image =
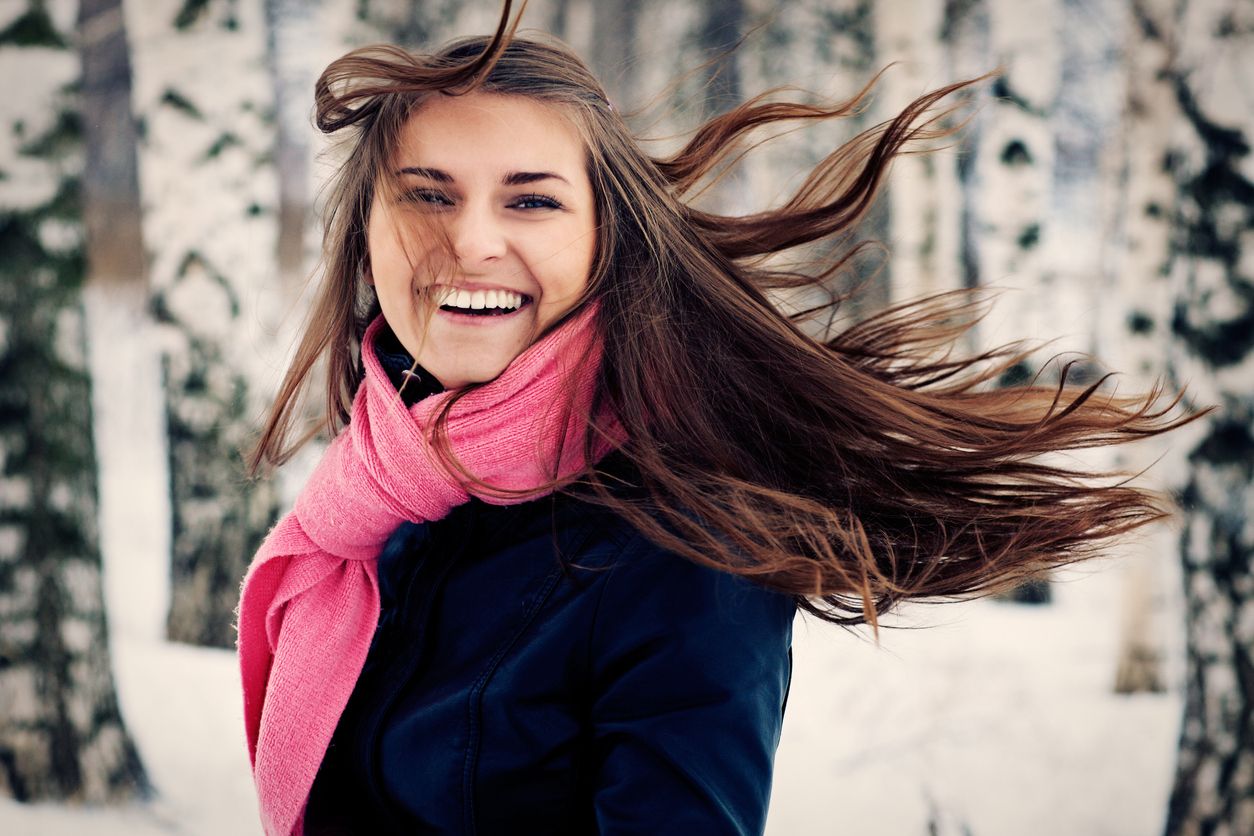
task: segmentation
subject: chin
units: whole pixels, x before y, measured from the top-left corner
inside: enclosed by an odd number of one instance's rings
[[[439,380],[446,389],[454,389],[463,387],[470,384],[487,382],[499,376],[509,365],[509,360],[502,360],[497,362],[483,362],[471,364],[446,366],[436,363],[430,365],[422,364],[426,369]]]

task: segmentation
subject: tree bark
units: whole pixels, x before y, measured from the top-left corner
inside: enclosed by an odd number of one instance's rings
[[[980,323],[980,339],[986,348],[1025,338],[1038,339],[1053,332],[1055,308],[1045,303],[1056,280],[1046,256],[1055,153],[1050,117],[1056,103],[1060,77],[1059,0],[1033,0],[1026,4],[988,3],[990,64],[1003,66],[1005,72],[992,82],[992,96],[980,125],[976,226],[979,237],[979,270],[982,285],[1007,289],[988,318]]]
[[[316,32],[313,23],[322,3],[311,0],[265,0],[267,63],[274,91],[275,147],[274,156],[278,185],[276,262],[289,299],[295,300],[311,266],[313,250],[309,247],[306,233],[310,225],[310,115],[317,69],[305,57]]]
[[[78,176],[83,157],[81,112],[72,88],[79,79],[78,61],[69,44],[74,5],[33,2],[0,28],[0,50],[21,51],[28,84],[41,85],[38,93],[4,101],[0,166],[7,174],[0,191],[0,355],[0,669],[0,792],[20,801],[58,799],[97,803],[146,795],[149,783],[118,709],[110,662],[97,537],[95,456],[80,293],[84,278],[82,184]]]
[[[1254,171],[1250,147],[1254,136],[1254,112],[1249,107],[1246,57],[1254,46],[1254,7],[1208,0],[1159,4],[1146,1],[1136,5],[1146,37],[1161,40],[1170,59],[1164,71],[1181,118],[1172,150],[1161,162],[1176,185],[1176,203],[1170,210],[1170,251],[1164,268],[1173,290],[1170,369],[1177,384],[1189,384],[1194,402],[1217,407],[1203,420],[1188,454],[1190,473],[1181,494],[1185,522],[1180,541],[1186,600],[1186,694],[1177,770],[1168,811],[1166,834],[1232,836],[1254,832],[1254,584],[1254,532],[1249,521],[1254,502],[1254,389],[1250,385],[1254,348],[1254,264],[1248,255],[1254,223]]]
[[[166,627],[172,640],[225,647],[234,646],[234,615],[240,580],[253,553],[278,514],[276,484],[248,482],[241,453],[248,446],[277,379],[278,352],[271,339],[285,315],[282,278],[275,269],[277,182],[273,162],[273,98],[266,67],[263,10],[259,4],[157,0],[128,6],[128,26],[133,34],[136,108],[146,128],[140,155],[141,182],[145,196],[144,238],[152,244],[152,307],[162,342],[172,515],[171,604]]]
[[[845,101],[858,92],[879,67],[874,6],[870,0],[807,0],[784,4],[747,0],[745,28],[749,36],[739,50],[739,68],[746,97],[778,86],[792,87],[783,95],[791,100],[820,101],[829,105]],[[797,191],[804,179],[823,158],[875,122],[883,114],[866,107],[850,117],[817,123],[797,123],[778,126],[751,138],[750,142],[778,136],[753,150],[745,173],[752,210],[781,205]],[[849,292],[859,281],[858,291],[841,310],[840,320],[880,309],[889,299],[889,273],[880,254],[868,249],[855,268],[836,277],[830,289],[839,295]],[[891,194],[883,191],[861,225],[857,238],[883,241],[889,238]],[[780,259],[803,269],[829,264],[835,254],[832,242],[821,242],[796,249]],[[786,311],[805,309],[830,301],[830,294],[810,291],[774,293],[774,301]],[[824,337],[830,324],[824,316],[809,324],[808,330],[816,337]]]
[[[131,107],[131,69],[121,0],[83,0],[79,14],[79,48],[83,70],[83,122],[86,157],[83,175],[83,209],[86,229],[87,283],[83,293],[93,392],[93,428],[99,475],[101,545],[107,603],[115,633],[155,641],[163,638],[165,610],[169,599],[170,516],[166,432],[156,340],[148,310],[148,287],[138,175],[138,134]]]
[[[1112,254],[1110,292],[1099,299],[1095,352],[1125,374],[1132,387],[1145,392],[1166,370],[1165,341],[1169,339],[1171,287],[1165,268],[1168,259],[1170,231],[1169,213],[1175,201],[1175,184],[1161,163],[1170,153],[1178,110],[1172,88],[1163,72],[1171,60],[1164,42],[1147,31],[1134,8],[1125,8],[1115,31],[1126,33],[1121,69],[1124,98],[1120,128],[1111,145],[1117,154],[1108,220],[1100,225]],[[1117,694],[1166,690],[1167,625],[1162,589],[1175,587],[1170,568],[1156,554],[1175,555],[1175,535],[1158,525],[1146,538],[1137,538],[1149,548],[1131,548],[1123,566],[1122,630],[1114,680]],[[1169,455],[1174,439],[1149,439],[1119,451],[1114,462],[1121,469],[1136,473],[1149,466],[1158,487],[1180,488],[1188,470],[1181,456]]]
[[[889,194],[890,287],[892,302],[901,302],[961,286],[962,276],[958,268],[960,226],[953,221],[959,214],[958,164],[961,158],[953,148],[896,159],[887,187]],[[976,10],[966,5],[961,10],[927,0],[906,0],[889,8],[876,7],[875,31],[879,65],[897,62],[883,77],[876,100],[880,119],[892,118],[895,111],[928,90],[960,77],[947,72],[947,61],[955,52],[955,36],[941,37],[956,28],[953,15],[971,15]],[[985,69],[967,70],[967,77],[980,74]]]
[[[976,110],[961,136],[956,167],[957,188],[958,260],[962,288],[977,288],[983,283],[981,248],[982,239],[981,220],[977,196],[980,183],[980,172],[976,164],[983,154],[982,129],[986,108]],[[940,30],[940,39],[945,46],[946,64],[946,80],[977,77],[994,69],[990,54],[990,30],[988,0],[968,0],[964,2],[946,3]],[[977,101],[985,102],[988,94],[980,90]],[[972,334],[969,348],[978,349]]]

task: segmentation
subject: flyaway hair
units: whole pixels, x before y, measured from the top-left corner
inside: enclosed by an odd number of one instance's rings
[[[1109,376],[1077,386],[1067,364],[1056,383],[997,387],[998,379],[1030,353],[1018,344],[960,357],[956,350],[989,300],[975,291],[953,292],[901,304],[839,327],[812,327],[840,316],[836,280],[855,271],[861,246],[854,237],[896,158],[951,134],[965,95],[983,78],[952,84],[918,98],[892,119],[858,134],[819,161],[795,194],[781,206],[741,216],[698,210],[688,198],[761,127],[847,118],[865,104],[874,81],[847,102],[789,102],[770,90],[704,122],[680,151],[662,159],[648,155],[582,61],[557,40],[516,36],[507,1],[494,36],[458,39],[432,54],[412,54],[390,46],[359,49],[332,63],[317,84],[317,123],[326,132],[346,136],[350,149],[328,207],[325,286],[252,463],[282,462],[297,400],[320,359],[327,372],[325,429],[335,432],[344,420],[361,372],[354,358],[363,328],[377,309],[359,278],[368,259],[364,232],[373,190],[387,181],[387,163],[404,120],[420,117],[424,97],[473,91],[533,98],[565,113],[584,138],[597,207],[597,255],[587,294],[595,302],[605,358],[592,412],[612,411],[627,436],[621,450],[638,468],[639,484],[620,486],[592,466],[571,489],[616,510],[657,543],[695,562],[723,569],[795,596],[799,607],[833,623],[872,623],[899,601],[985,594],[1094,553],[1107,541],[1169,514],[1166,499],[1115,474],[1093,473],[1060,453],[1159,435],[1197,417],[1175,414],[1182,395],[1165,397],[1161,385],[1142,395],[1112,392]],[[825,299],[800,312],[782,313],[770,294],[783,289]],[[828,254],[806,269],[778,264],[777,256],[809,246]],[[604,428],[590,420],[584,440],[588,454],[605,440]],[[457,468],[437,421],[435,447]]]

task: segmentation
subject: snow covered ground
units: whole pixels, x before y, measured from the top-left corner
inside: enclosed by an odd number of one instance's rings
[[[985,601],[916,610],[911,615],[936,627],[885,634],[880,648],[840,636],[811,621],[796,624],[794,688],[779,752],[768,834],[774,836],[945,834],[979,836],[1155,836],[1160,833],[1170,788],[1182,701],[1178,694],[1114,696],[1121,567],[1113,563],[1070,573],[1068,582],[1055,585],[1056,603],[1043,608]]]
[[[924,836],[930,834],[985,836],[1148,836],[1159,833],[1169,789],[1181,702],[1178,694],[1119,697],[1112,694],[1120,591],[1120,562],[1070,572],[1050,606],[1032,607],[986,601],[911,610],[910,619],[935,625],[927,629],[885,631],[880,647],[807,617],[796,621],[794,678],[777,765],[768,836]],[[10,836],[259,834],[245,752],[234,656],[228,652],[123,638],[114,650],[124,711],[160,796],[151,804],[121,809],[80,809],[0,803],[0,832]]]

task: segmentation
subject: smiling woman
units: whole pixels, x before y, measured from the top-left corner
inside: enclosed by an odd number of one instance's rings
[[[951,353],[977,308],[968,296],[942,296],[902,305],[816,338],[813,318],[830,317],[837,302],[828,285],[857,250],[838,252],[811,274],[774,266],[770,256],[813,242],[844,241],[870,206],[893,158],[916,141],[943,136],[944,100],[973,82],[941,88],[829,153],[784,206],[743,216],[709,214],[689,199],[755,128],[782,121],[836,119],[858,111],[866,94],[829,106],[756,97],[704,123],[677,155],[649,156],[580,58],[554,39],[514,37],[507,2],[495,36],[460,39],[428,55],[385,46],[358,50],[332,63],[317,83],[318,126],[348,145],[327,209],[324,286],[258,446],[253,465],[280,463],[297,445],[285,441],[317,366],[325,368],[329,448],[289,515],[272,531],[247,573],[239,607],[239,646],[249,747],[267,833],[689,834],[762,832],[791,674],[791,623],[797,608],[840,624],[871,623],[904,599],[983,594],[1092,553],[1101,542],[1164,515],[1161,498],[1117,479],[1041,461],[1042,454],[1136,439],[1178,426],[1156,392],[1129,398],[1089,385],[992,387],[1026,352],[1013,346],[964,360]],[[784,287],[826,293],[831,303],[790,315],[775,308],[768,292]]]
[[[416,108],[403,127],[394,155],[397,183],[376,192],[370,212],[368,239],[370,266],[365,280],[374,285],[385,320],[406,350],[448,390],[496,378],[517,355],[578,302],[587,286],[595,249],[595,206],[581,138],[568,119],[552,106],[518,96],[472,93],[457,97],[433,96]]]

